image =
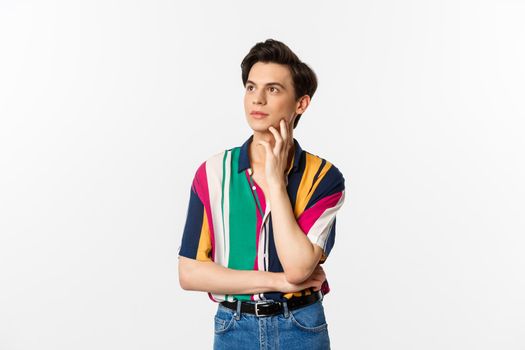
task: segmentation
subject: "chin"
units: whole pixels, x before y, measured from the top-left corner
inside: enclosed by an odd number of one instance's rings
[[[267,132],[269,127],[273,125],[272,120],[268,118],[260,119],[255,119],[249,115],[248,120],[248,124],[252,130],[257,131],[263,132]]]
[[[261,125],[254,125],[250,123],[249,126],[254,132],[269,132],[268,127],[271,125],[265,125],[267,124]]]

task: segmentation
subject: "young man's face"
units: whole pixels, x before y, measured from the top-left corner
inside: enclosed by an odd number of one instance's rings
[[[275,63],[256,62],[252,67],[249,73],[245,88],[244,103],[245,112],[247,120],[250,126],[254,131],[263,132],[269,132],[268,127],[273,126],[279,131],[279,123],[282,118],[290,125],[289,129],[293,128],[293,124],[290,124],[297,114],[302,113],[298,103],[295,99],[294,88],[292,78],[288,66]],[[266,115],[257,115],[251,114],[255,111],[266,113]]]

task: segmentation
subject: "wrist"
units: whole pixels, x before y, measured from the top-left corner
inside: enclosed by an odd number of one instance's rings
[[[268,184],[270,193],[275,193],[286,192],[286,186],[283,179],[283,181],[279,181],[269,182]]]

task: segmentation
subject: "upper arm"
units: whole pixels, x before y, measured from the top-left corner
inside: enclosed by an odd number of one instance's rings
[[[314,257],[313,262],[311,268],[312,271],[319,262],[323,254],[323,248],[316,244],[313,244],[314,253]]]
[[[328,171],[322,172],[322,177],[318,178],[312,186],[312,193],[304,210],[297,220],[298,224],[313,245],[316,259],[314,266],[325,261],[329,254],[335,242],[336,214],[342,206],[345,199],[345,180],[341,172],[332,164],[327,162],[324,166],[329,166]]]
[[[202,261],[212,261],[212,237],[206,207],[201,197],[199,179],[201,178],[204,165],[204,162],[196,172],[191,188],[189,201],[186,214],[186,219],[178,254],[187,258]]]

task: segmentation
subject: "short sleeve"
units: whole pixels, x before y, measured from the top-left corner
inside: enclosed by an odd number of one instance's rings
[[[342,206],[345,199],[345,180],[341,172],[332,164],[322,178],[318,180],[314,186],[313,193],[308,202],[304,211],[297,219],[298,224],[305,233],[311,242],[321,247],[323,252],[320,263],[324,262],[330,253],[335,243],[336,226],[336,215]]]
[[[203,164],[197,171],[193,180],[190,192],[189,203],[187,209],[186,218],[181,243],[179,247],[178,255],[201,261],[212,261],[211,252],[212,252],[211,235],[205,206],[199,195],[199,174],[205,164]]]

